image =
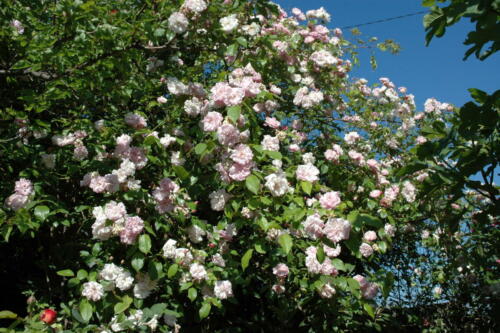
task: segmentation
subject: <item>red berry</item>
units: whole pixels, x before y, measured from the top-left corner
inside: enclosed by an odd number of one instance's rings
[[[42,313],[40,317],[41,321],[45,322],[46,324],[50,325],[55,322],[57,316],[57,312],[55,310],[49,309],[45,309]]]

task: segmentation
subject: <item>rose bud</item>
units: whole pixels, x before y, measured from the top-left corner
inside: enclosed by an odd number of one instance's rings
[[[41,321],[45,322],[46,324],[50,325],[55,322],[57,316],[57,312],[51,309],[45,309],[42,313],[40,317]]]

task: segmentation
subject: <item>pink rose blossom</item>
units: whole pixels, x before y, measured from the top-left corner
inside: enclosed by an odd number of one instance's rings
[[[129,113],[125,115],[125,122],[130,126],[137,130],[140,129],[145,128],[147,125],[146,120],[141,116],[136,114],[130,113]]]
[[[350,222],[344,219],[340,218],[330,218],[327,222],[323,231],[326,237],[333,242],[337,243],[342,240],[348,240],[350,234],[351,226]]]
[[[280,127],[280,123],[276,118],[272,117],[266,117],[265,124],[266,125],[274,129],[276,129]]]
[[[287,277],[289,273],[289,269],[287,265],[282,263],[280,263],[273,268],[273,274],[282,279]]]
[[[234,126],[233,125],[228,123],[223,123],[217,130],[217,136],[219,143],[225,146],[229,146],[230,147],[236,144],[240,141],[240,133],[238,129]]]
[[[296,175],[297,179],[312,182],[319,180],[318,176],[320,172],[319,171],[314,165],[310,164],[306,164],[304,165],[299,165],[296,171]]]
[[[373,231],[367,231],[366,233],[365,231],[363,238],[365,241],[372,242],[376,240],[377,238],[377,234]]]
[[[276,293],[277,294],[283,294],[281,293],[285,292],[285,287],[283,285],[279,284],[274,284],[272,287],[272,291]]]
[[[29,197],[21,194],[15,193],[11,195],[5,200],[5,206],[9,207],[13,210],[16,211],[24,207],[28,204],[29,200]]]
[[[312,239],[317,239],[323,236],[323,229],[325,225],[318,214],[314,214],[307,217],[305,221],[302,224],[304,228],[305,233]]]
[[[223,115],[218,112],[213,111],[208,113],[207,114],[202,121],[203,130],[206,131],[215,131],[221,126],[223,119]]]
[[[235,162],[241,164],[247,164],[251,162],[253,157],[253,155],[252,151],[249,146],[243,144],[239,144],[233,151],[231,155],[231,159]]]
[[[136,216],[130,217],[130,216],[126,218],[125,223],[124,229],[120,233],[120,238],[122,243],[130,245],[134,243],[137,237],[143,230],[144,226],[144,222],[140,217]]]
[[[331,191],[326,193],[320,197],[319,201],[322,207],[326,209],[333,209],[338,206],[341,202],[340,195],[339,197],[339,192],[333,191]]]
[[[15,190],[16,194],[22,195],[25,196],[30,196],[33,192],[34,191],[32,182],[29,180],[24,178],[20,178],[19,180],[15,182]]]
[[[229,168],[229,177],[234,180],[238,181],[242,181],[246,179],[251,173],[251,172],[253,165],[252,163],[245,164],[241,164],[235,163]]]
[[[372,246],[366,243],[362,243],[359,248],[359,250],[363,257],[368,257],[372,255],[374,251],[373,250]]]

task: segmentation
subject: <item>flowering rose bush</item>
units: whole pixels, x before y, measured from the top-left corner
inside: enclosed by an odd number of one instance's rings
[[[442,115],[454,108],[434,100],[426,103],[425,112],[417,112],[413,95],[384,77],[375,83],[349,77],[354,45],[343,38],[341,30],[324,27],[331,17],[323,8],[304,13],[296,8],[290,14],[268,1],[188,0],[138,4],[134,1],[102,2],[29,2],[29,14],[22,1],[2,8],[2,25],[11,27],[1,33],[1,43],[9,47],[0,64],[8,64],[1,77],[8,89],[2,89],[2,170],[5,176],[0,183],[2,201],[0,232],[6,242],[33,236],[45,264],[41,271],[44,283],[25,288],[39,301],[30,303],[25,326],[27,331],[46,328],[38,319],[40,311],[48,306],[58,311],[54,329],[85,332],[223,330],[233,326],[242,330],[270,330],[278,320],[283,328],[311,328],[320,331],[332,326],[342,329],[377,328],[387,316],[377,307],[376,298],[384,299],[390,294],[395,275],[382,261],[409,222],[420,216],[417,194],[428,172],[407,172],[428,127],[445,126]]]

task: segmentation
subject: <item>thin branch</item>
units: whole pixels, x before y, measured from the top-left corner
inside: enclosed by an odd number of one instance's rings
[[[0,75],[11,76],[24,76],[28,75],[30,76],[39,77],[46,80],[50,80],[55,78],[58,77],[54,74],[52,74],[47,72],[39,71],[33,71],[28,68],[28,69],[21,70],[1,69],[0,70]]]

